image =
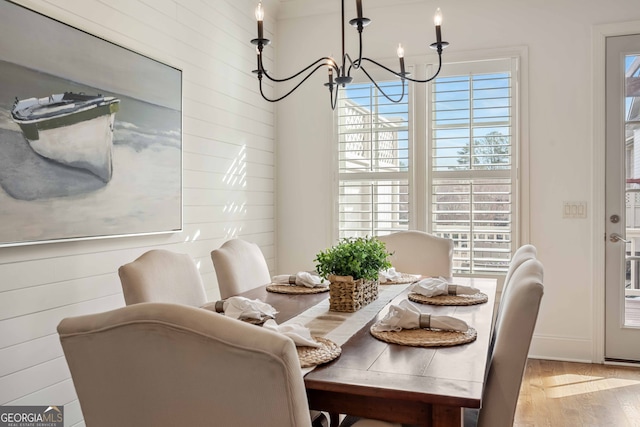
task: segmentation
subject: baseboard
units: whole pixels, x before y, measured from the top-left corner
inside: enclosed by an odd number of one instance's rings
[[[593,363],[593,357],[592,352],[593,348],[593,344],[591,340],[562,337],[534,335],[529,354],[529,358],[588,363]]]

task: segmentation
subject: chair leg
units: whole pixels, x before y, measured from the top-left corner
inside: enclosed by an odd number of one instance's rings
[[[318,412],[314,417],[312,420],[312,427],[329,427],[329,422],[323,412]]]

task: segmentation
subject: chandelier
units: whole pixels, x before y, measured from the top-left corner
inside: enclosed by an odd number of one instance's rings
[[[410,73],[405,70],[404,57],[404,50],[400,43],[396,52],[399,59],[399,73],[372,59],[363,56],[363,45],[362,34],[364,27],[371,23],[370,19],[363,17],[362,0],[356,0],[357,17],[350,20],[349,24],[357,30],[359,41],[359,51],[357,59],[353,60],[351,56],[345,52],[345,1],[342,0],[342,52],[340,65],[333,57],[321,57],[306,67],[291,76],[283,78],[275,78],[268,73],[263,64],[263,50],[271,41],[264,37],[263,27],[264,11],[260,0],[255,12],[258,29],[258,37],[250,41],[256,46],[257,62],[257,69],[252,72],[257,74],[261,96],[268,102],[277,102],[289,96],[317,71],[325,66],[328,70],[328,82],[323,85],[329,89],[330,95],[331,108],[335,110],[339,87],[345,87],[352,82],[351,72],[360,69],[382,94],[390,101],[396,103],[401,102],[405,94],[405,80],[417,83],[426,83],[436,78],[442,67],[442,51],[450,44],[442,40],[441,31],[442,15],[439,8],[435,12],[434,21],[437,41],[429,45],[438,52],[438,67],[434,75],[426,79],[415,79],[410,77]],[[396,98],[389,95],[384,91],[367,71],[364,66],[366,62],[381,68],[400,79],[402,83],[402,93]],[[273,99],[269,98],[264,94],[262,84],[263,76],[272,82],[279,83],[299,79],[296,85],[284,95]]]

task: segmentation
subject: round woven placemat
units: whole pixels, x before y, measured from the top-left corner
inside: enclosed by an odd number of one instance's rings
[[[288,294],[313,294],[325,292],[329,292],[329,286],[319,286],[311,288],[309,287],[296,285],[276,284],[271,284],[266,287],[267,291],[275,293]]]
[[[404,273],[400,273],[402,277],[391,280],[389,280],[384,282],[380,282],[381,285],[385,285],[404,284],[412,283],[418,281],[420,278],[420,276]]]
[[[301,366],[301,368],[306,368],[329,362],[338,357],[341,353],[341,347],[332,341],[319,337],[313,337],[315,341],[320,343],[322,347],[310,347],[306,346],[300,347],[296,347]]]
[[[488,296],[483,293],[478,293],[470,295],[441,295],[432,297],[428,297],[417,293],[411,293],[407,296],[410,300],[418,303],[434,305],[461,306],[480,304],[488,301]]]
[[[395,344],[418,347],[438,347],[453,346],[468,343],[474,341],[477,337],[477,333],[474,328],[470,328],[465,332],[424,329],[405,329],[398,331],[375,332],[372,327],[369,332],[376,338],[382,341]]]

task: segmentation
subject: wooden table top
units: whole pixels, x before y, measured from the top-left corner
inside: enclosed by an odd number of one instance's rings
[[[460,425],[460,408],[480,408],[492,325],[496,279],[464,278],[454,278],[455,283],[472,285],[489,296],[488,303],[468,306],[443,306],[421,305],[422,311],[435,315],[450,315],[464,320],[477,331],[477,339],[471,343],[450,347],[428,348],[411,347],[385,343],[374,338],[369,331],[370,327],[381,315],[374,318],[342,346],[342,354],[338,359],[317,368],[305,376],[305,383],[311,408],[337,413],[344,413],[396,422],[433,426]],[[328,297],[328,293],[305,295],[286,295],[267,292],[264,286],[242,294],[249,298],[257,298],[273,306],[279,311],[276,320],[279,324],[301,313]],[[406,289],[391,302],[396,303],[407,297]]]

